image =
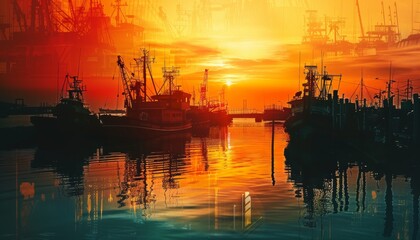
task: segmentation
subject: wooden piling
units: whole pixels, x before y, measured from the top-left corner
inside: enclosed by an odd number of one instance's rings
[[[333,129],[337,129],[337,113],[338,97],[338,91],[336,90],[333,91],[332,107],[332,111],[331,112],[332,116],[333,126],[332,124]]]
[[[342,97],[339,102],[339,129],[341,130],[343,126],[343,116],[344,100]]]
[[[272,137],[271,154],[271,166],[272,170],[271,174],[272,180],[272,184],[274,187],[275,183],[275,179],[274,162],[274,143],[275,127],[275,121],[273,118],[272,123]]]

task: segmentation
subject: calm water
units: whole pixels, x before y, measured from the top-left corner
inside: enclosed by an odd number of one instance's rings
[[[211,128],[207,137],[197,137],[186,134],[140,142],[101,145],[93,144],[74,145],[62,144],[46,145],[15,149],[0,150],[0,208],[1,214],[0,239],[26,238],[35,239],[75,238],[92,239],[177,239],[195,238],[299,239],[416,239],[418,230],[418,202],[420,183],[418,177],[407,177],[410,173],[397,175],[387,171],[379,171],[365,164],[347,163],[361,161],[363,157],[351,153],[341,154],[345,160],[327,152],[309,153],[298,147],[288,146],[288,139],[281,124],[275,124],[275,142],[273,156],[271,145],[271,125],[241,120],[226,128]],[[314,168],[303,167],[295,162],[308,158],[312,161],[320,161]],[[324,154],[334,159],[334,164],[324,164]]]

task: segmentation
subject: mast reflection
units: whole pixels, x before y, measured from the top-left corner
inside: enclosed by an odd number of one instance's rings
[[[104,146],[104,154],[108,154],[112,152],[121,152],[125,153],[124,167],[121,180],[119,193],[117,194],[119,207],[130,206],[135,212],[138,208],[143,210],[142,215],[145,218],[151,214],[146,212],[156,200],[156,195],[154,192],[156,182],[156,178],[161,178],[162,185],[161,186],[165,193],[170,189],[180,189],[179,180],[185,171],[188,164],[184,161],[186,156],[190,154],[186,152],[186,144],[191,143],[191,134],[186,133],[166,136],[152,139],[146,141],[138,142],[134,144],[113,144]],[[171,195],[165,195],[165,204],[169,204],[173,199]]]

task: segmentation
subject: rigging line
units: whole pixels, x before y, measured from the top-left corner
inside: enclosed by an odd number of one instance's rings
[[[78,67],[77,76],[79,76],[80,69],[81,57],[82,48],[80,48],[79,55]]]
[[[351,99],[352,99],[354,95],[358,89],[358,88],[360,84],[360,82],[355,89],[353,93],[350,98]]]
[[[63,98],[64,96],[64,90],[68,91],[67,90],[67,84],[69,84],[68,82],[68,78],[70,77],[68,73],[67,73],[63,82],[63,84],[61,90],[60,97]]]
[[[364,84],[364,87],[367,88],[368,88],[376,90],[381,91],[382,89],[371,87]]]
[[[358,85],[359,87],[360,83],[361,82],[354,82],[342,81],[342,80],[340,81],[347,84]],[[366,87],[372,88],[373,89],[380,90],[382,89],[373,88],[375,87],[370,87],[368,86],[364,83],[363,85]]]
[[[360,84],[359,80],[358,82],[352,82],[344,81],[340,81],[344,83],[356,85],[356,84],[359,85]]]
[[[340,74],[339,78],[338,89],[337,90],[341,89],[340,88],[340,87],[342,80],[342,75]]]
[[[366,91],[369,97],[371,102],[373,102],[373,99],[369,91],[368,90],[367,88]]]

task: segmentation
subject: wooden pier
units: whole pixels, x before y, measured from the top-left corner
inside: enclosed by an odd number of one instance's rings
[[[286,120],[290,115],[290,109],[288,108],[284,108],[277,106],[273,105],[272,107],[265,107],[264,111],[263,112],[255,110],[256,109],[247,109],[235,110],[229,111],[229,115],[232,119],[235,118],[251,118],[255,119],[256,122],[267,121],[273,121],[271,120],[279,121]]]

